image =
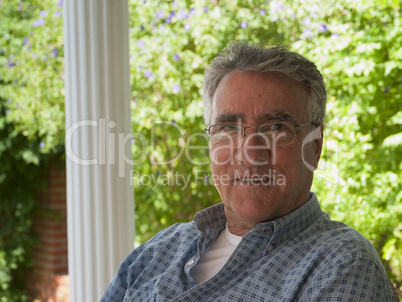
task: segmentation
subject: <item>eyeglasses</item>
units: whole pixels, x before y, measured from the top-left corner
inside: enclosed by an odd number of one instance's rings
[[[268,140],[270,144],[281,145],[291,144],[294,140],[296,135],[296,127],[307,126],[316,126],[318,125],[313,123],[301,124],[294,124],[293,122],[283,121],[272,121],[274,122],[265,123],[255,127],[247,127],[237,124],[217,124],[208,126],[205,130],[210,138],[212,144],[216,144],[240,146],[242,141],[246,134],[246,129],[251,128],[257,128],[257,135],[265,140]]]

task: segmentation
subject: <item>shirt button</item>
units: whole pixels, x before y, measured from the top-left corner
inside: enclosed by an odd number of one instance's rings
[[[191,260],[188,261],[187,264],[189,266],[193,265],[195,262],[195,261],[191,259]]]
[[[273,246],[271,244],[269,247],[268,245],[267,251],[270,252],[273,250]]]

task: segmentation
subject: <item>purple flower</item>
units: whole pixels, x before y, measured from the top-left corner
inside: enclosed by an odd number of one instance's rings
[[[43,26],[47,23],[42,19],[36,19],[35,21],[34,19],[33,26],[34,27]]]
[[[248,24],[246,21],[242,21],[244,22],[241,22],[241,28],[243,29],[247,28]]]
[[[42,140],[40,143],[40,147],[42,150],[45,146],[45,144]]]
[[[171,22],[171,17],[167,17],[169,18],[166,18],[165,22],[166,24],[170,24]]]
[[[181,88],[179,84],[174,84],[172,87],[172,92],[176,94],[179,92],[180,92]]]
[[[302,32],[302,37],[307,38],[311,40],[313,37],[311,29],[305,29],[303,33]]]
[[[311,19],[307,17],[303,19],[302,24],[305,26],[309,26],[311,23]]]
[[[58,55],[57,49],[53,49],[52,52],[54,57],[57,57]]]
[[[145,47],[145,42],[141,40],[138,40],[137,44],[139,48],[141,48]]]
[[[259,12],[260,15],[263,16],[266,14],[266,10],[264,9],[260,9]]]
[[[42,17],[46,17],[47,15],[47,11],[46,10],[42,10],[41,12],[40,10],[40,16]]]
[[[12,67],[16,66],[16,64],[14,61],[13,63],[14,57],[10,57],[12,58],[7,58],[8,68],[12,68]]]
[[[177,61],[181,58],[179,56],[176,52],[174,55],[174,60]]]
[[[59,0],[58,6],[61,7],[63,6],[63,0]]]
[[[29,43],[29,39],[27,38],[25,38],[23,42],[24,45],[27,45]]]
[[[175,17],[176,13],[175,11],[171,11],[169,16],[172,18]]]
[[[155,18],[163,18],[165,16],[165,12],[164,11],[160,11],[155,14]]]
[[[273,1],[270,4],[270,6],[271,10],[276,11],[280,10],[284,10],[285,8],[285,6],[279,2]]]
[[[184,25],[184,29],[187,31],[191,29],[191,25],[187,23],[187,24]]]
[[[140,27],[142,31],[145,29],[143,25],[140,26]]]
[[[208,185],[210,183],[210,179],[209,175],[206,175],[205,173],[204,178],[204,185]]]
[[[54,14],[54,17],[58,18],[62,16],[62,15],[60,11],[56,11]]]
[[[131,140],[131,145],[135,145],[135,139],[133,137]]]
[[[321,24],[317,26],[319,27],[318,28],[320,32],[325,33],[323,32],[327,31],[327,25],[325,24]]]
[[[189,15],[192,16],[196,14],[196,11],[193,7],[191,10],[190,8]]]
[[[336,39],[338,39],[340,36],[340,34],[336,33],[332,33],[331,36],[331,38]]]
[[[152,72],[150,72],[152,71],[148,69],[144,71],[144,75],[148,78],[152,78],[153,76]]]
[[[209,10],[209,8],[208,7],[204,7],[203,10],[206,14]]]
[[[176,7],[177,5],[177,1],[173,1],[172,4],[173,7]]]
[[[180,10],[177,16],[178,20],[185,19],[183,18],[188,18],[188,14],[186,10],[184,9],[180,9]]]
[[[178,123],[174,120],[172,120],[171,123],[171,125],[176,126],[177,124]]]

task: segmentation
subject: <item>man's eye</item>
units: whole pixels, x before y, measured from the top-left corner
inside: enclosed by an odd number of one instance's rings
[[[239,128],[235,125],[222,125],[221,131],[224,132],[231,132],[238,131]]]
[[[210,128],[210,134],[215,136],[216,135],[229,134],[233,134],[238,132],[239,131],[239,127],[236,125],[215,125]]]
[[[273,125],[272,123],[271,129],[274,130],[285,130],[287,128],[285,124],[281,123],[274,123]]]
[[[260,126],[259,131],[262,133],[270,133],[279,131],[283,131],[287,129],[288,128],[286,124],[279,122],[275,122],[277,123],[271,123],[263,125]]]
[[[239,130],[239,127],[236,125],[215,125],[212,130],[212,133],[230,133],[235,132]]]

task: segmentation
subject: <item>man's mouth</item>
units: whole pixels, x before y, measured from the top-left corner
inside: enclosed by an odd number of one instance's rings
[[[269,184],[270,182],[270,178],[268,177],[255,177],[249,178],[245,177],[243,178],[239,178],[235,181],[245,185],[260,185]]]

